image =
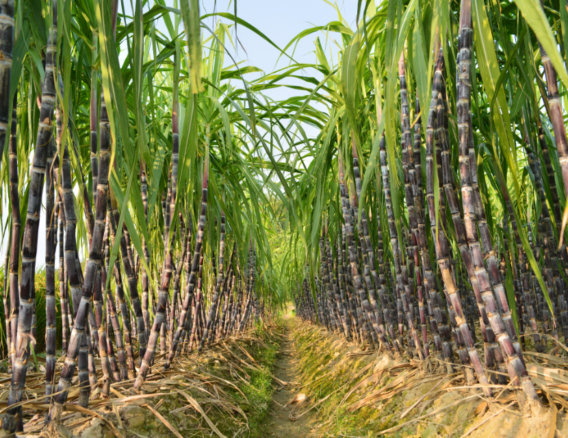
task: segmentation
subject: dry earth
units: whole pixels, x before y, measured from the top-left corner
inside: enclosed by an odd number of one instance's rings
[[[267,429],[272,437],[301,438],[313,436],[310,432],[311,424],[315,421],[311,410],[302,415],[308,408],[305,396],[301,390],[301,378],[297,361],[297,353],[292,339],[289,326],[295,322],[289,313],[284,317],[286,330],[283,334],[284,337],[275,367],[275,382],[281,386],[274,393],[271,409],[271,415],[269,419]]]

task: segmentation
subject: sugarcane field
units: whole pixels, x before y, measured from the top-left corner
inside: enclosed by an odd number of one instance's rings
[[[343,437],[568,438],[568,0],[0,0],[0,438],[305,438]]]

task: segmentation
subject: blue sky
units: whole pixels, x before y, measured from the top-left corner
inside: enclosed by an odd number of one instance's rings
[[[332,21],[338,20],[338,15],[334,6],[323,0],[239,0],[237,4],[237,15],[258,29],[282,49],[300,32],[310,27],[324,25]],[[257,35],[243,26],[239,26],[237,30],[239,45],[230,48],[231,53],[237,61],[244,61],[244,65],[255,66],[267,73],[286,66],[290,62],[289,58],[280,55],[279,51]],[[288,54],[293,56],[295,60],[301,63],[315,63],[314,42],[318,35],[328,54],[337,54],[336,44],[332,40],[338,34],[330,34],[327,40],[323,32],[308,35],[298,43],[294,53],[290,47]],[[357,0],[337,0],[337,6],[342,16],[350,27],[354,28],[357,9]],[[213,1],[201,2],[202,14],[211,13],[215,10],[219,12],[233,12],[234,0],[221,0]],[[286,99],[292,91],[285,88],[278,88],[266,93],[274,99]],[[216,18],[210,17],[205,22],[211,29],[214,25]],[[226,61],[227,65],[232,62],[227,56]],[[208,37],[208,32],[204,30],[204,38]],[[313,75],[314,71],[307,73]]]
[[[323,0],[239,0],[237,4],[237,13],[239,17],[257,28],[271,39],[275,43],[282,48],[295,36],[303,30],[312,26],[323,25],[338,18],[335,8]],[[287,61],[283,57],[277,65],[279,54],[277,50],[252,32],[240,26],[237,33],[242,46],[235,52],[237,60],[245,60],[249,64],[270,72],[276,68],[285,66]],[[294,56],[298,62],[314,62],[313,43],[317,34],[313,34],[305,39],[299,44]],[[343,17],[350,26],[354,26],[356,16],[357,0],[337,0],[337,5]],[[202,2],[202,13],[212,13],[215,8],[217,12],[227,11],[233,13],[234,1],[222,0]],[[205,23],[211,27],[213,23],[213,18],[209,18]]]
[[[357,0],[237,0],[237,16],[256,28],[265,35],[281,49],[285,48],[291,40],[301,32],[315,26],[321,26],[333,21],[339,21],[338,11],[349,27],[355,28],[357,8]],[[253,66],[269,73],[287,66],[292,61],[268,42],[252,31],[243,26],[237,26],[238,43],[234,38],[234,28],[232,34],[234,47],[226,40],[227,49],[235,60],[245,66]],[[341,42],[336,43],[333,38],[339,38],[338,33],[328,33],[318,32],[306,36],[286,51],[299,63],[313,64],[316,60],[314,42],[318,37],[332,64],[337,63],[337,55]],[[234,0],[201,1],[201,15],[216,12],[234,12]],[[263,91],[263,94],[275,100],[284,100],[294,95],[306,93],[284,87],[279,87]],[[300,71],[295,75],[315,76],[318,80],[324,77],[312,69]],[[317,129],[305,124],[303,128],[308,137],[315,137],[318,133]],[[203,21],[211,29],[215,28],[218,17],[210,17]],[[284,83],[305,86],[306,82],[293,78],[287,78]],[[249,81],[261,76],[261,74],[247,74],[245,78]],[[224,62],[227,67],[233,64],[233,60],[227,55]],[[209,38],[210,34],[208,30],[203,29],[203,40]],[[222,18],[223,22],[234,24],[231,20]],[[326,109],[321,105],[321,111]],[[318,103],[313,104],[320,107]]]

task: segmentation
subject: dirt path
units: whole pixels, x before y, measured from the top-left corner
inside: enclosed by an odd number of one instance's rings
[[[290,419],[303,413],[308,407],[307,401],[301,402],[291,402],[295,399],[301,399],[303,395],[300,388],[301,380],[297,362],[296,353],[291,335],[291,326],[294,322],[294,318],[289,315],[286,315],[284,338],[282,342],[275,368],[275,376],[277,379],[287,383],[282,389],[277,389],[274,393],[271,409],[271,414],[268,420],[267,429],[270,434],[269,437],[296,438],[307,438],[312,436],[310,430],[314,415],[314,411],[310,411],[298,419],[294,421]],[[274,383],[279,386],[278,381]]]

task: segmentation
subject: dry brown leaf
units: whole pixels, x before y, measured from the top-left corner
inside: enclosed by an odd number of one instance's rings
[[[303,403],[307,400],[307,396],[305,393],[302,393],[298,394],[289,401],[286,403],[284,407],[286,407],[289,405],[293,404],[297,404],[299,405]]]
[[[412,424],[425,418],[430,417],[454,406],[479,396],[476,394],[471,396],[466,397],[448,405],[442,407],[433,411],[404,423],[388,429],[380,431],[377,435],[383,435],[400,429],[410,424]]]
[[[126,403],[137,400],[154,397],[171,395],[173,393],[154,393],[152,394],[142,394],[126,397],[121,399],[113,400],[113,402],[118,404],[121,403]],[[107,403],[104,404],[108,404],[108,401]]]
[[[486,419],[471,429],[467,432],[463,434],[461,438],[464,438],[468,436],[473,432],[501,413],[511,406],[517,402],[513,401],[508,405]],[[485,403],[487,402],[482,402]]]
[[[486,401],[482,401],[476,408],[473,413],[475,417],[476,416],[483,415],[488,407],[488,403]]]
[[[428,396],[441,384],[446,380],[444,379],[443,379],[438,383],[425,394],[422,396],[418,398],[418,400],[402,413],[400,417],[402,419],[409,413],[423,400]]]
[[[228,438],[222,434],[215,425],[209,418],[203,410],[197,401],[187,393],[184,391],[177,391],[181,394],[182,394],[203,417],[209,425],[214,432],[221,438]]]
[[[104,417],[95,411],[82,407],[78,405],[73,405],[67,404],[65,407],[67,411],[75,411],[101,419],[118,438],[125,438],[116,428],[113,423],[109,421]]]
[[[143,406],[149,409],[163,424],[179,438],[183,438],[183,437],[171,423],[170,423],[156,410],[149,405],[145,404],[141,406]]]
[[[550,427],[547,436],[547,438],[554,438],[556,433],[556,429],[557,419],[558,410],[554,401],[550,394],[547,391],[546,394],[549,400],[550,404],[550,410],[551,414]]]

